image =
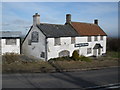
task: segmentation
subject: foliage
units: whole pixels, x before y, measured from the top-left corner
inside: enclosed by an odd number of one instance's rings
[[[93,60],[88,57],[86,57],[82,55],[78,58],[82,61],[91,62]]]
[[[73,61],[74,60],[79,60],[79,55],[77,51],[75,50],[72,54]]]
[[[55,61],[64,61],[64,60],[68,61],[72,60],[72,58],[67,56],[64,57],[52,58],[48,61],[50,62]]]
[[[120,45],[119,47],[120,43],[120,38],[109,38],[111,37],[107,38],[107,50],[110,51],[120,51]]]

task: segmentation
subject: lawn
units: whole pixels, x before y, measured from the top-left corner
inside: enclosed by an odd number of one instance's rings
[[[63,71],[68,71],[74,69],[89,69],[104,67],[118,66],[118,61],[120,61],[118,58],[118,53],[116,52],[107,52],[107,55],[103,57],[95,58],[92,57],[88,58],[83,57],[80,59],[84,59],[82,60],[73,60],[70,58],[60,58],[51,60],[48,62],[42,61],[44,60],[39,60],[27,57],[28,56],[21,55],[11,54],[3,55],[2,58],[2,72],[5,73],[29,73],[46,72],[61,71],[65,70]]]

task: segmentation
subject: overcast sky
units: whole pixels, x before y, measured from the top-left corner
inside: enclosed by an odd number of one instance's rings
[[[25,2],[3,2],[2,5],[2,26],[3,26],[2,30],[9,31],[7,30],[18,31],[22,31],[23,34],[25,34],[29,29],[32,24],[33,17],[32,19],[33,14],[38,13],[40,14],[40,22],[43,23],[49,23],[60,24],[64,24],[65,22],[65,15],[69,13],[70,14],[72,15],[72,21],[81,22],[93,23],[94,18],[99,20],[99,24],[104,31],[109,35],[107,36],[117,36],[118,34],[118,3],[116,2]]]

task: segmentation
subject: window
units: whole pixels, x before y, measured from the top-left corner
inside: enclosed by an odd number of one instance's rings
[[[59,53],[59,57],[63,57],[71,55],[70,54],[70,52],[68,50],[64,50]]]
[[[31,40],[28,40],[28,45],[31,45]]]
[[[71,37],[71,44],[74,44],[75,42],[75,37]]]
[[[92,49],[91,48],[87,48],[87,54],[91,54],[92,53]]]
[[[6,39],[6,45],[16,45],[16,39]]]
[[[60,45],[60,38],[54,38],[54,42],[55,46],[58,45]]]
[[[91,36],[88,36],[88,42],[91,42]]]
[[[101,35],[100,40],[103,40],[103,36],[102,37]]]
[[[98,41],[98,39],[96,35],[94,38],[94,41]]]
[[[38,40],[39,36],[37,31],[33,31],[35,32],[32,32],[31,38],[31,42],[38,42]]]
[[[41,52],[41,57],[44,58],[45,58],[45,52]]]

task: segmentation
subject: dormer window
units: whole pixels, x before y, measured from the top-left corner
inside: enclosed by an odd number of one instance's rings
[[[31,38],[31,42],[38,42],[39,36],[37,31],[33,31],[35,32],[32,32]]]

